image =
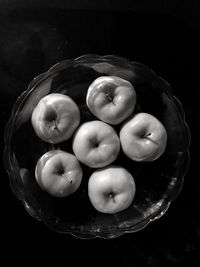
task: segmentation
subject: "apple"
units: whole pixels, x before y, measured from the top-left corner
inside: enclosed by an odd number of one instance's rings
[[[105,213],[114,214],[123,210],[129,207],[133,200],[135,195],[136,189],[135,182],[133,177],[124,167],[111,165],[104,168],[98,169],[92,173],[89,179],[88,186],[88,195],[91,202],[95,209],[100,212]]]
[[[44,141],[55,144],[66,140],[70,138],[75,130],[78,126],[80,122],[80,113],[79,109],[77,105],[73,100],[73,99],[63,94],[57,93],[53,93],[47,95],[41,99],[35,108],[32,113],[31,119],[32,125],[35,131],[39,138],[40,138]]]
[[[154,116],[150,114],[146,113],[138,113],[132,117],[126,122],[125,122],[120,131],[120,136],[121,146],[123,151],[126,156],[135,161],[151,161],[155,160],[163,154],[165,150],[167,143],[167,133],[165,128],[161,122]]]
[[[81,183],[82,179],[82,169],[79,162],[74,155],[64,151],[60,150],[51,150],[46,153],[42,156],[41,156],[36,165],[35,172],[35,177],[37,182],[42,189],[47,192],[53,196],[58,197],[65,197],[75,192],[79,187]]]
[[[82,124],[77,130],[74,135],[73,141],[72,145],[73,151],[79,161],[88,166],[88,167],[97,168],[103,167],[113,162],[117,157],[120,151],[120,143],[119,138],[116,132],[113,127],[102,121],[95,120],[93,121],[89,121]]]
[[[86,103],[90,111],[99,119],[103,121],[112,125],[116,125],[120,123],[130,116],[133,112],[135,107],[136,101],[136,93],[134,88],[132,84],[128,81],[119,77],[115,76],[101,76],[94,81],[89,87],[87,93],[86,99]]]

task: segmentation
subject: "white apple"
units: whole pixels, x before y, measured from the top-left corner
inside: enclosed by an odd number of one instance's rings
[[[118,166],[113,166],[111,165],[104,168],[96,170],[89,178],[88,187],[88,195],[91,202],[95,209],[100,212],[105,213],[113,214],[121,211],[129,207],[133,200],[135,195],[136,189],[135,182],[133,177],[125,168]]]
[[[155,160],[163,154],[165,150],[167,142],[167,133],[165,128],[161,122],[157,118],[150,114],[146,113],[138,113],[131,118],[126,122],[125,122],[120,131],[120,137],[121,145],[122,149],[126,156],[135,161],[151,161]]]
[[[35,131],[39,138],[40,138],[44,141],[55,144],[66,140],[70,138],[75,130],[78,126],[80,122],[80,113],[79,109],[77,105],[73,100],[73,99],[63,94],[57,93],[53,93],[48,95],[47,95],[41,99],[33,111],[31,119],[32,125]]]
[[[133,112],[135,107],[136,101],[136,93],[134,88],[132,84],[128,81],[119,77],[115,76],[101,76],[95,80],[89,87],[87,92],[86,101],[88,107],[91,112],[99,119],[112,125],[116,125],[120,123],[130,116]]]
[[[103,167],[113,162],[117,157],[120,151],[120,143],[119,138],[113,127],[102,121],[95,120],[84,123],[79,127],[74,135],[73,142],[73,149],[74,153],[79,161],[90,167],[96,168]]]
[[[82,169],[78,161],[74,155],[61,150],[53,150],[44,154],[38,161],[36,165],[35,172],[35,177],[37,182],[42,189],[47,192],[53,196],[58,197],[64,197],[69,195],[75,192],[79,187],[81,183],[82,179]]]

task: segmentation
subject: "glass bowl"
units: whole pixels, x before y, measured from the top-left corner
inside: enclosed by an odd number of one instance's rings
[[[161,217],[167,210],[172,202],[180,192],[189,162],[189,152],[190,134],[186,124],[182,105],[174,95],[169,84],[146,66],[137,62],[131,62],[124,58],[112,55],[103,56],[88,54],[75,59],[69,59],[62,61],[55,65],[46,72],[33,79],[28,88],[17,100],[13,108],[12,114],[5,131],[5,140],[4,163],[9,175],[10,183],[13,192],[22,202],[28,213],[35,218],[42,221],[53,230],[62,233],[69,233],[80,238],[92,238],[96,237],[107,238],[113,238],[126,233],[131,233],[141,230],[151,222]],[[134,112],[147,112],[157,117],[163,124],[167,130],[168,140],[166,149],[163,155],[153,162],[135,162],[127,158],[121,153],[116,162],[129,170],[135,179],[136,187],[136,195],[129,208],[116,214],[106,214],[100,213],[94,209],[89,200],[87,193],[87,182],[92,170],[88,167],[83,166],[83,178],[80,188],[73,194],[65,198],[57,198],[51,196],[40,188],[35,179],[35,168],[38,158],[49,150],[59,148],[64,150],[71,151],[71,140],[55,145],[45,143],[38,138],[33,130],[30,119],[33,110],[41,98],[50,93],[56,92],[68,95],[78,104],[81,114],[81,123],[95,119],[88,109],[85,101],[88,87],[96,78],[103,75],[114,75],[127,80],[134,85],[137,95],[137,104]],[[116,131],[119,131],[120,126],[115,126]]]

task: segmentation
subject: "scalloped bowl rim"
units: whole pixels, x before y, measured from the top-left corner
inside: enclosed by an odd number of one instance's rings
[[[26,210],[30,215],[36,219],[41,221],[47,226],[51,229],[57,232],[65,234],[71,234],[71,235],[81,239],[86,239],[101,238],[106,239],[115,238],[120,236],[124,234],[137,232],[141,230],[146,227],[150,223],[162,217],[170,207],[171,203],[179,194],[181,190],[183,184],[184,178],[188,170],[190,161],[189,146],[190,146],[191,138],[189,128],[185,120],[185,113],[182,104],[178,98],[172,93],[172,96],[176,103],[181,113],[183,122],[185,126],[185,130],[188,136],[188,144],[185,149],[185,155],[187,158],[187,165],[182,173],[179,178],[179,189],[174,196],[170,200],[166,198],[157,210],[156,210],[150,215],[139,222],[129,227],[126,226],[121,228],[115,227],[113,234],[110,230],[101,232],[98,230],[84,230],[84,234],[78,230],[70,229],[69,232],[66,228],[64,231],[56,229],[47,221],[43,217],[34,215],[29,212],[27,208],[27,204],[25,200],[19,195],[13,187],[11,181],[13,174],[12,168],[10,163],[9,150],[9,142],[8,133],[15,115],[16,110],[19,103],[23,101],[24,97],[31,93],[41,82],[49,77],[53,73],[63,69],[67,67],[67,65],[72,65],[77,62],[81,62],[89,59],[96,60],[102,60],[102,61],[115,59],[120,60],[125,63],[130,67],[134,64],[139,64],[148,68],[152,73],[154,75],[165,83],[169,90],[171,88],[168,82],[163,79],[156,74],[147,66],[139,62],[133,61],[129,61],[125,58],[121,56],[110,54],[102,56],[95,54],[86,54],[73,59],[65,59],[55,64],[45,72],[40,74],[34,78],[32,80],[25,91],[18,97],[13,107],[11,115],[5,129],[4,136],[5,147],[4,151],[3,156],[4,165],[9,176],[10,186],[12,190],[15,195],[23,204]]]

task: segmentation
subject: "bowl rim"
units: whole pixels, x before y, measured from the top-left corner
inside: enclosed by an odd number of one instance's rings
[[[95,54],[87,54],[80,56],[73,59],[65,59],[57,63],[44,73],[40,74],[33,79],[30,83],[27,88],[17,99],[13,107],[10,118],[5,128],[4,135],[4,140],[5,146],[4,150],[3,157],[4,166],[8,174],[11,188],[13,192],[19,200],[21,200],[28,213],[35,218],[44,222],[48,227],[57,232],[68,234],[75,236],[82,239],[101,238],[107,239],[114,238],[120,236],[124,234],[137,232],[143,229],[153,221],[158,219],[164,215],[169,208],[172,202],[179,194],[182,188],[185,176],[188,170],[190,163],[190,157],[189,148],[191,140],[191,136],[190,131],[185,119],[185,113],[182,104],[178,98],[174,95],[168,82],[154,73],[155,72],[145,65],[139,62],[134,61],[130,61],[123,57],[111,54],[106,55],[102,56]],[[13,167],[13,159],[10,155],[10,145],[12,129],[12,125],[15,119],[17,111],[20,107],[20,106],[36,87],[46,79],[54,73],[66,68],[74,64],[79,64],[84,62],[88,60],[88,59],[93,61],[106,62],[104,61],[113,63],[113,60],[120,60],[121,63],[126,65],[127,67],[131,67],[135,64],[147,68],[156,79],[160,86],[162,86],[166,92],[170,95],[174,102],[177,108],[177,110],[180,114],[185,128],[185,133],[187,134],[188,142],[185,147],[184,155],[186,158],[186,165],[179,178],[179,187],[176,193],[169,199],[169,197],[165,198],[163,202],[158,209],[154,211],[151,215],[143,219],[139,222],[135,224],[128,227],[116,227],[114,233],[109,231],[104,230],[101,232],[96,230],[94,231],[91,230],[89,231],[84,230],[84,233],[79,230],[74,229],[66,230],[60,230],[55,227],[55,223],[50,223],[43,218],[41,215],[35,216],[26,207],[27,203],[23,197],[23,192],[20,188],[21,184],[17,186],[12,183],[13,175],[15,177]]]

